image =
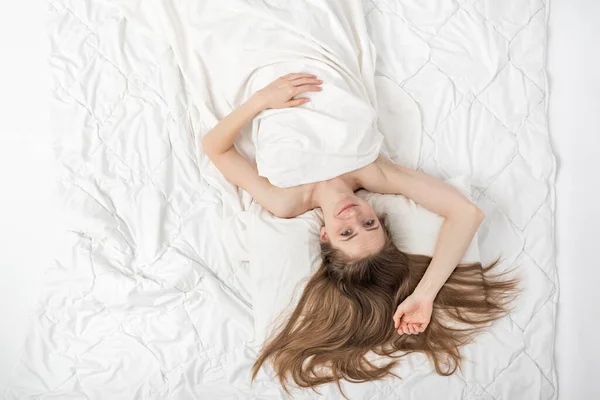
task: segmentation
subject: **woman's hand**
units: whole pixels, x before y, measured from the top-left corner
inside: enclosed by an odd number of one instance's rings
[[[416,334],[423,332],[429,324],[431,317],[433,305],[433,301],[431,299],[412,294],[403,301],[398,307],[393,317],[395,327],[398,331],[399,334],[405,334],[409,335]]]
[[[252,96],[261,109],[277,109],[297,106],[306,103],[310,99],[301,97],[296,99],[292,99],[298,95],[305,92],[317,92],[323,89],[319,86],[323,81],[317,79],[315,75],[295,73],[291,73],[277,79],[264,88],[258,91]]]

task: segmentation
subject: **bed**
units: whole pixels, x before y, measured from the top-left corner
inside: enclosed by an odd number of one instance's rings
[[[58,182],[64,202],[64,234],[34,317],[32,327],[6,391],[5,398],[283,398],[277,383],[264,374],[251,387],[247,375],[256,353],[247,345],[253,336],[250,272],[252,265],[233,259],[220,239],[227,215],[220,193],[199,172],[189,125],[189,97],[171,47],[138,31],[111,1],[55,1],[47,2],[53,79],[54,143],[60,171]],[[478,235],[482,260],[487,263],[501,253],[505,267],[516,267],[526,278],[526,289],[515,310],[478,339],[490,353],[467,352],[474,364],[449,378],[437,376],[423,358],[414,360],[411,373],[401,382],[391,379],[363,384],[344,384],[345,392],[353,398],[452,398],[556,398],[556,377],[553,362],[554,324],[558,291],[554,261],[553,231],[555,162],[546,127],[547,91],[545,64],[547,7],[544,1],[515,0],[501,3],[484,0],[455,2],[367,1],[363,3],[369,33],[377,49],[377,75],[390,79],[418,104],[422,119],[422,144],[417,167],[443,179],[468,173],[475,187],[472,196],[488,216]],[[324,396],[339,396],[334,386],[323,388]],[[299,391],[300,398],[319,398],[315,392]]]

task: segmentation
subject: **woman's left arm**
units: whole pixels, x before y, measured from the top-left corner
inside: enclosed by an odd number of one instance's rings
[[[444,221],[439,234],[432,260],[425,274],[411,296],[413,301],[432,303],[439,291],[465,254],[477,230],[485,216],[484,212],[458,191],[449,185],[425,173],[396,165],[381,157],[377,161],[369,166],[359,178],[362,185],[367,190],[378,193],[401,194],[411,199],[420,205],[443,217]],[[406,333],[413,333],[410,329]]]

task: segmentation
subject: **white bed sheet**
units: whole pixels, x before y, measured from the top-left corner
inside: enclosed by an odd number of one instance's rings
[[[558,315],[569,328],[564,330],[565,334],[562,344],[560,334],[563,324],[560,319],[558,325],[559,337],[559,369],[561,376],[560,392],[563,398],[592,398],[600,393],[597,381],[593,381],[593,371],[598,369],[597,360],[591,359],[588,347],[573,347],[581,343],[592,343],[595,338],[592,333],[597,324],[587,313],[575,307],[585,289],[593,296],[599,296],[589,286],[599,272],[595,267],[594,241],[591,235],[582,235],[582,231],[593,232],[599,225],[598,215],[593,213],[596,208],[594,198],[598,193],[597,188],[585,182],[568,179],[577,171],[584,176],[585,172],[598,163],[594,148],[594,132],[598,131],[599,124],[594,110],[599,109],[598,97],[591,90],[599,83],[594,78],[595,69],[576,71],[579,59],[595,66],[600,60],[587,52],[600,30],[593,22],[594,9],[585,8],[594,4],[581,1],[567,5],[565,1],[554,0],[555,7],[551,27],[555,27],[554,35],[565,35],[569,27],[580,27],[582,21],[587,21],[585,36],[572,36],[578,45],[574,47],[563,40],[558,45],[551,37],[550,66],[554,85],[561,88],[564,95],[552,100],[551,131],[555,139],[557,152],[563,169],[558,181],[559,191],[562,183],[563,187],[587,195],[579,197],[559,192],[558,205],[560,231],[557,235],[559,242],[559,262],[563,256],[564,264],[559,264],[559,272],[568,278],[562,288],[561,301],[566,314]],[[582,140],[574,143],[564,136],[573,133],[569,130],[573,115],[578,115],[577,121]],[[24,293],[32,298],[38,297],[26,283],[26,276],[21,276],[13,280],[16,285],[22,285]],[[7,298],[2,297],[2,318],[11,313],[6,311]],[[39,130],[45,127],[28,120],[26,124]],[[578,257],[570,269],[560,267],[571,263],[570,256]],[[3,97],[3,109],[15,104]],[[26,211],[19,208],[19,204],[10,203],[16,213]],[[2,265],[19,265],[19,260],[12,259]],[[9,121],[9,129],[18,125],[16,118]],[[7,31],[2,38],[9,38],[11,31]],[[577,360],[582,352],[588,352],[583,355],[583,361]],[[571,100],[583,98],[588,101],[577,102]],[[14,19],[12,25],[4,23],[3,27],[14,27]],[[591,113],[583,113],[586,106]],[[593,299],[588,298],[587,302],[594,303]],[[560,360],[561,351],[565,361]],[[43,90],[37,95],[44,96]],[[32,163],[37,161],[30,157]],[[3,66],[2,73],[7,69]],[[13,191],[18,193],[16,186]],[[2,376],[6,376],[5,369]]]

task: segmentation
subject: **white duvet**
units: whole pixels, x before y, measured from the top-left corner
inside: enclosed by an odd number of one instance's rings
[[[253,120],[251,128],[246,130],[238,144],[241,151],[256,162],[259,174],[266,177],[276,186],[287,187],[329,179],[372,163],[380,153],[383,137],[377,126],[375,80],[375,53],[368,35],[361,3],[357,1],[311,1],[274,4],[254,1],[190,1],[120,0],[121,5],[128,19],[160,36],[171,45],[194,102],[200,109],[197,134],[201,135],[218,120],[246,101],[251,95],[279,77],[294,72],[315,74],[324,81],[322,93],[303,94],[312,101],[299,107],[265,111]]]
[[[112,1],[48,0],[55,125],[53,131],[59,166],[58,183],[65,203],[64,243],[48,273],[48,282],[32,321],[32,328],[5,394],[5,398],[176,399],[215,398],[285,398],[267,369],[251,387],[248,374],[255,357],[251,273],[257,266],[238,260],[221,238],[236,238],[235,215],[251,206],[249,198],[221,179],[202,154],[196,155],[190,120],[196,132],[207,131],[229,104],[249,95],[212,88],[213,80],[194,84],[195,80],[221,71],[199,69],[188,75],[176,41],[165,40],[164,32],[152,33],[138,21],[129,23]],[[424,357],[416,355],[401,365],[403,380],[389,379],[363,384],[343,383],[344,391],[353,399],[421,398],[500,399],[556,398],[556,378],[553,363],[554,322],[557,293],[553,243],[554,163],[546,126],[545,32],[547,12],[546,1],[530,0],[444,2],[403,0],[392,2],[379,0],[363,2],[367,31],[376,51],[375,98],[361,76],[364,89],[348,83],[348,90],[365,90],[370,106],[377,110],[378,128],[385,136],[384,149],[398,162],[420,168],[440,178],[466,174],[474,186],[472,197],[488,216],[478,236],[481,256],[485,263],[502,254],[504,268],[515,267],[525,278],[523,295],[510,317],[498,322],[462,352],[467,360],[463,369],[449,378],[436,375]],[[256,0],[223,4],[240,4],[239,12],[269,11],[267,15],[283,15],[301,2]],[[320,392],[327,398],[339,398],[336,386],[324,386]],[[277,33],[300,22],[276,20]],[[297,391],[297,398],[319,398],[313,391]],[[266,69],[261,77],[265,82],[279,71]],[[351,43],[342,34],[331,43]],[[185,18],[203,18],[191,12]],[[171,18],[169,7],[161,16]],[[195,7],[213,3],[197,1]],[[399,135],[405,131],[423,135]],[[239,87],[241,75],[231,88]]]

